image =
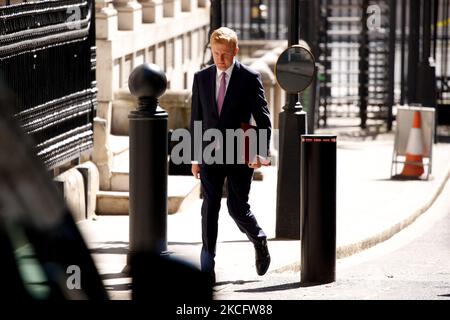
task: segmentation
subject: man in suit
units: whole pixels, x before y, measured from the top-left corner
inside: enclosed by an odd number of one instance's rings
[[[259,154],[251,162],[243,163],[216,161],[215,163],[203,162],[198,150],[193,150],[192,160],[192,173],[196,178],[200,179],[204,197],[201,211],[202,219],[202,232],[201,269],[210,274],[211,281],[215,285],[215,259],[218,228],[218,216],[221,204],[222,190],[225,179],[227,180],[228,195],[227,204],[229,213],[241,231],[246,234],[255,247],[255,263],[258,275],[265,275],[270,263],[270,257],[267,245],[266,235],[259,225],[248,204],[248,198],[254,170],[268,163],[267,159],[271,128],[270,116],[265,97],[260,75],[237,61],[235,57],[239,50],[236,33],[229,28],[221,27],[212,33],[210,39],[211,48],[214,64],[194,74],[192,101],[191,128],[191,135],[200,121],[202,133],[210,129],[216,129],[223,133],[230,129],[236,130],[242,128],[243,124],[248,124],[252,115],[260,132],[265,130],[266,150],[259,150]],[[214,151],[222,153],[226,145],[228,150],[229,139],[224,143],[216,142]],[[192,141],[193,145],[202,145],[199,141]],[[234,151],[238,150],[239,146],[235,146]]]

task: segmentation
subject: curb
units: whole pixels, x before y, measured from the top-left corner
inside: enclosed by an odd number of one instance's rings
[[[441,193],[447,183],[450,179],[450,168],[449,168],[444,178],[425,204],[415,211],[408,217],[383,231],[358,242],[337,247],[336,252],[336,259],[345,258],[370,248],[389,239],[396,234],[413,223],[416,219],[429,209]],[[300,272],[300,262],[297,262],[271,271],[271,273],[279,273],[289,271]]]

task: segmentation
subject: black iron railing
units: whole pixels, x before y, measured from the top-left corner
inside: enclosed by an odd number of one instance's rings
[[[432,42],[432,56],[435,61],[437,86],[437,125],[450,125],[450,44],[450,1],[446,0],[435,6],[432,14],[433,20],[433,24],[432,33],[433,37]],[[437,2],[436,0],[432,2]]]
[[[82,153],[87,152],[93,148],[93,120],[96,110],[96,88],[95,75],[96,57],[95,52],[94,0],[45,0],[37,2],[28,2],[0,7],[0,77],[13,94],[14,118],[18,120],[25,132],[33,138],[36,148],[36,152],[50,170],[51,169],[80,157]]]
[[[222,19],[223,25],[232,28],[237,32],[239,39],[246,40],[261,40],[265,39],[276,40],[282,40],[287,39],[287,0],[222,0]]]
[[[326,126],[328,117],[358,118],[361,127],[385,124],[390,131],[394,120],[394,108],[396,104],[419,103],[437,108],[437,123],[450,124],[450,42],[450,0],[428,0],[424,1],[410,0],[299,0],[300,6],[300,36],[309,43],[319,65],[319,92],[315,107],[318,112],[314,122],[316,126]],[[287,0],[272,1],[260,0],[222,0],[222,24],[235,29],[241,39],[252,40],[287,39],[287,20],[289,13],[287,7]]]
[[[402,104],[418,103],[428,107],[436,107],[437,115],[437,125],[450,125],[450,37],[450,0],[432,0],[426,1],[402,0],[397,2],[397,21],[396,50],[398,51],[400,67],[396,77],[398,88],[395,102]]]
[[[327,117],[349,117],[360,118],[360,126],[364,128],[369,120],[387,120],[391,112],[388,103],[390,89],[389,68],[389,59],[390,55],[389,44],[389,10],[388,1],[348,0],[321,0],[317,30],[319,34],[318,49],[318,62],[324,66],[323,72],[320,76],[320,110],[318,122],[320,126],[327,125]],[[369,16],[367,8],[372,5],[376,5],[380,15],[379,25],[373,26],[368,21]]]

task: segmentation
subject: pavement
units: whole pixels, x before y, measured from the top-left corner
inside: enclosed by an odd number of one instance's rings
[[[428,180],[401,180],[391,179],[391,164],[394,145],[394,134],[377,132],[362,131],[357,128],[331,129],[324,133],[338,133],[337,157],[337,260],[349,256],[375,245],[388,239],[409,225],[431,206],[442,190],[450,175],[450,144],[438,143],[433,146],[432,172]],[[233,299],[233,291],[226,290],[229,285],[252,283],[257,281],[263,284],[276,282],[277,274],[285,272],[296,272],[300,282],[300,241],[275,239],[277,167],[267,167],[261,169],[265,179],[252,183],[249,203],[260,225],[268,236],[268,244],[272,262],[266,275],[261,277],[256,274],[253,246],[239,230],[227,212],[226,199],[222,199],[222,206],[219,219],[219,229],[216,262],[217,285],[215,289],[215,297],[219,299]],[[112,299],[130,299],[131,294],[130,287],[131,279],[121,272],[125,265],[129,239],[128,228],[128,216],[98,216],[94,219],[82,221],[78,225],[92,253],[95,262]],[[201,226],[200,211],[202,200],[198,199],[177,213],[168,216],[168,249],[171,255],[198,266],[201,247]]]

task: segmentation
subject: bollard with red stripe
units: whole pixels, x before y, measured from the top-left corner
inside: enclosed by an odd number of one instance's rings
[[[336,255],[336,141],[336,135],[314,135],[301,135],[301,193],[300,208],[301,215],[300,219],[301,237],[301,283],[308,285],[327,283],[335,281]]]

